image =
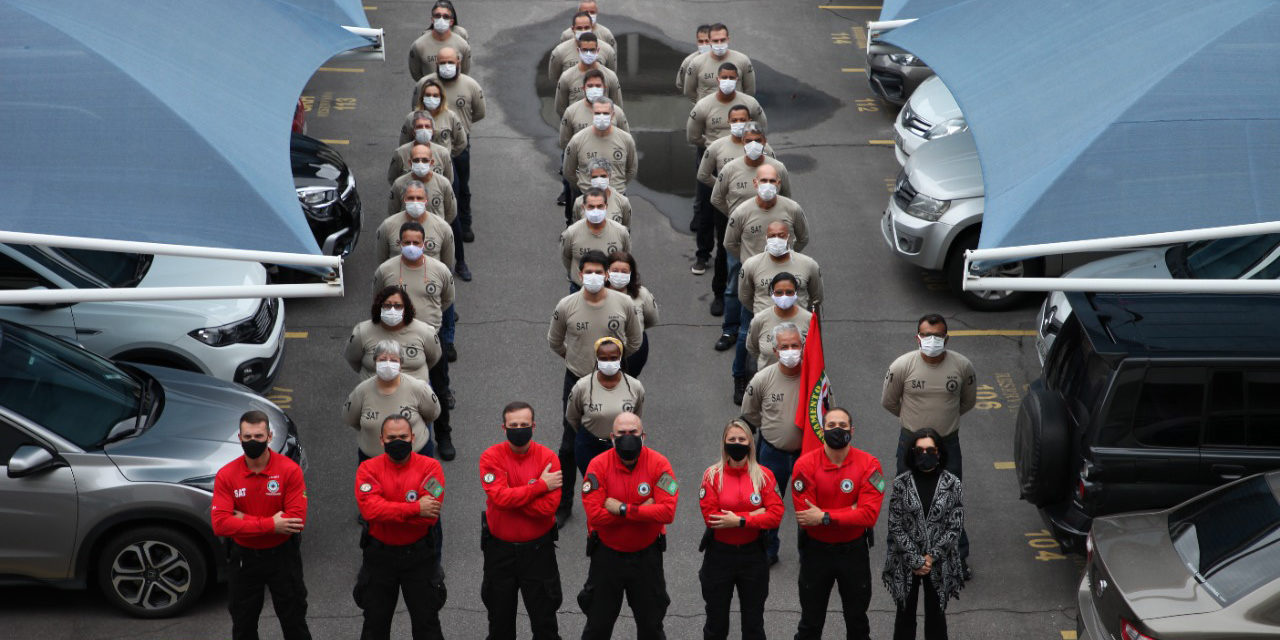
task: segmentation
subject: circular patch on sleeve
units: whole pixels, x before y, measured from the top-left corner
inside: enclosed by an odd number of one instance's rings
[[[762,501],[761,495],[758,493],[754,493],[750,495],[749,502],[750,500],[751,505],[755,506],[759,506]]]
[[[651,488],[648,482],[643,482],[638,485],[637,490],[640,496],[648,496],[651,492]]]
[[[586,480],[582,485],[582,493],[590,493],[593,488],[593,486],[590,480]]]
[[[486,473],[482,478],[483,482],[487,484],[488,483],[492,483],[495,479],[494,473]]]
[[[706,493],[706,489],[705,487],[701,487],[699,493],[699,497],[700,499],[705,498]]]
[[[802,479],[797,478],[793,483],[793,487],[796,492],[803,492],[805,485]]]
[[[418,494],[416,490],[409,490],[406,494],[406,502],[413,502],[418,500]]]
[[[853,483],[851,479],[847,478],[841,481],[840,488],[843,493],[851,493],[853,489]]]
[[[372,487],[371,483],[362,483],[359,488],[361,492],[367,492],[371,491]]]

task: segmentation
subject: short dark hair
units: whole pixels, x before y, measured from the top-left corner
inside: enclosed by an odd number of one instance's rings
[[[385,433],[385,427],[390,423],[394,421],[403,421],[410,425],[411,431],[412,434],[412,424],[406,416],[398,413],[394,413],[385,417],[382,422],[380,428],[380,435]]]
[[[579,270],[583,270],[587,264],[597,264],[606,270],[610,262],[609,258],[602,252],[598,250],[590,250],[583,255],[579,260]]]
[[[852,427],[852,415],[851,411],[843,407],[839,406],[834,406],[826,409],[824,416],[829,415],[833,412],[838,411],[843,413],[849,418],[851,429]]]
[[[695,34],[709,33],[711,29],[711,24],[700,24],[696,29]]]
[[[714,23],[708,26],[708,32],[720,31],[722,30],[726,32],[727,36],[729,32],[729,28],[725,24],[721,23]]]
[[[914,431],[908,443],[904,458],[905,466],[909,469],[915,469],[915,461],[916,455],[915,450],[916,442],[923,438],[928,437],[933,439],[938,450],[939,468],[945,468],[945,464],[947,459],[945,449],[942,445],[942,438],[936,430],[932,428],[927,427]]]
[[[522,401],[512,401],[502,408],[502,418],[504,425],[506,415],[518,411],[528,409],[531,414],[531,419],[534,415],[534,409],[529,403]]]
[[[742,104],[735,104],[729,109],[728,114],[731,117],[735,111],[741,111],[746,112],[748,118],[750,118],[750,109],[746,105]]]
[[[725,70],[729,70],[733,71],[736,75],[740,75],[740,72],[737,66],[733,63],[729,62],[726,62],[721,64],[718,68],[717,73],[717,78],[719,75],[719,73]]]
[[[921,324],[937,325],[939,324],[943,326],[944,332],[947,330],[947,324],[946,320],[942,315],[935,313],[930,313],[922,316],[917,323],[917,329],[918,331]]]
[[[606,191],[592,186],[583,193],[583,202],[585,206],[587,197],[599,197],[607,203],[608,196]]]
[[[421,223],[409,221],[401,225],[398,231],[397,238],[403,238],[403,234],[407,231],[415,231],[421,233],[425,241],[426,236],[425,229]]]
[[[590,32],[586,32],[577,38],[578,45],[584,42],[594,42],[599,43],[599,38],[594,33]]]
[[[258,410],[249,410],[242,414],[238,424],[246,424],[253,425],[262,424],[266,423],[269,431],[270,429],[270,423],[269,418],[265,412]]]
[[[586,11],[578,11],[571,17],[571,25],[575,24],[578,17],[587,17],[590,21],[590,12]]]
[[[412,323],[415,317],[415,311],[411,298],[405,289],[398,285],[389,285],[379,290],[374,296],[370,316],[373,323],[377,326],[381,321],[381,308],[388,298],[399,293],[403,301],[404,307],[403,323],[407,325]]]
[[[797,278],[789,272],[784,271],[775,275],[771,280],[769,286],[769,291],[772,292],[775,287],[779,282],[788,281],[792,283],[799,290],[799,284]]]
[[[607,84],[607,82],[603,72],[598,68],[594,68],[587,71],[583,76],[582,83],[585,87],[586,81],[596,78],[600,79],[603,83]]]

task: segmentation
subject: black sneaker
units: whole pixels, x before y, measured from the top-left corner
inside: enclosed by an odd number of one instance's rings
[[[733,401],[735,405],[741,405],[749,380],[745,377],[734,377],[734,384]]]
[[[456,349],[453,343],[447,341],[444,345],[444,350],[448,363],[456,362],[458,358]]]
[[[556,529],[562,529],[571,517],[573,511],[571,509],[558,509],[555,514]]]
[[[973,578],[973,573],[971,568],[967,561],[968,560],[962,560],[962,578],[964,582],[970,582]]]
[[[715,350],[720,351],[725,351],[733,347],[736,343],[736,336],[729,333],[723,333],[714,345]]]
[[[438,444],[437,451],[440,457],[444,461],[451,461],[455,459],[456,455],[456,451],[449,437],[444,437],[439,439]]]
[[[475,239],[475,235],[470,227],[464,227],[461,232],[461,236],[464,243],[472,243]]]
[[[563,207],[567,204],[565,195],[562,190],[561,195],[557,196],[556,205]]]
[[[455,264],[455,272],[459,279],[469,283],[472,279],[472,273],[466,263],[460,261]]]
[[[707,268],[707,264],[705,260],[699,259],[698,258],[690,270],[693,275],[702,275],[706,272]]]
[[[716,295],[710,304],[710,311],[711,315],[716,317],[723,316],[725,308],[724,298],[722,296]]]

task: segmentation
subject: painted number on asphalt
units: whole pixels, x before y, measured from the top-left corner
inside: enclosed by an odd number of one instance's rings
[[[276,405],[279,409],[287,409],[291,408],[292,396],[293,389],[278,387],[272,387],[272,393],[266,396],[267,399]]]
[[[354,97],[339,97],[335,98],[331,92],[325,92],[318,97],[305,95],[301,96],[305,112],[313,113],[318,117],[328,117],[331,111],[348,111],[357,109],[358,99]]]
[[[832,43],[836,45],[853,45],[853,37],[851,33],[847,32],[836,32],[831,34]]]
[[[1002,403],[996,400],[999,396],[991,385],[982,384],[977,387],[975,408],[981,410],[992,410],[1002,408]]]
[[[1067,556],[1056,552],[1061,549],[1058,543],[1047,530],[1043,530],[1023,534],[1028,538],[1028,545],[1033,549],[1037,550],[1035,559],[1040,561],[1063,560],[1067,559]]]
[[[855,100],[858,112],[878,112],[881,108],[881,101],[875,98],[863,98]]]

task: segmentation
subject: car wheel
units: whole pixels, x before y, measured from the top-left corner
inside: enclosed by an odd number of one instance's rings
[[[131,615],[144,618],[161,618],[177,615],[194,604],[203,592],[209,575],[206,559],[195,542],[188,536],[175,530],[159,527],[142,527],[117,534],[103,546],[97,560],[97,579],[100,590],[111,603]]]
[[[1036,382],[1022,402],[1016,422],[1014,441],[1015,463],[1019,481],[1021,498],[1039,507],[1055,503],[1064,497],[1067,491],[1068,460],[1071,455],[1070,432],[1064,405],[1058,395],[1044,388],[1040,382]]]
[[[978,228],[964,233],[954,241],[948,253],[945,269],[945,276],[950,289],[959,296],[966,306],[979,311],[998,311],[1007,310],[1026,305],[1041,298],[1044,294],[1036,292],[990,291],[968,291],[963,289],[965,254],[967,250],[976,249],[978,242]],[[1017,278],[1026,277],[1041,277],[1044,272],[1044,261],[1040,258],[1005,263],[984,271],[982,275]]]

